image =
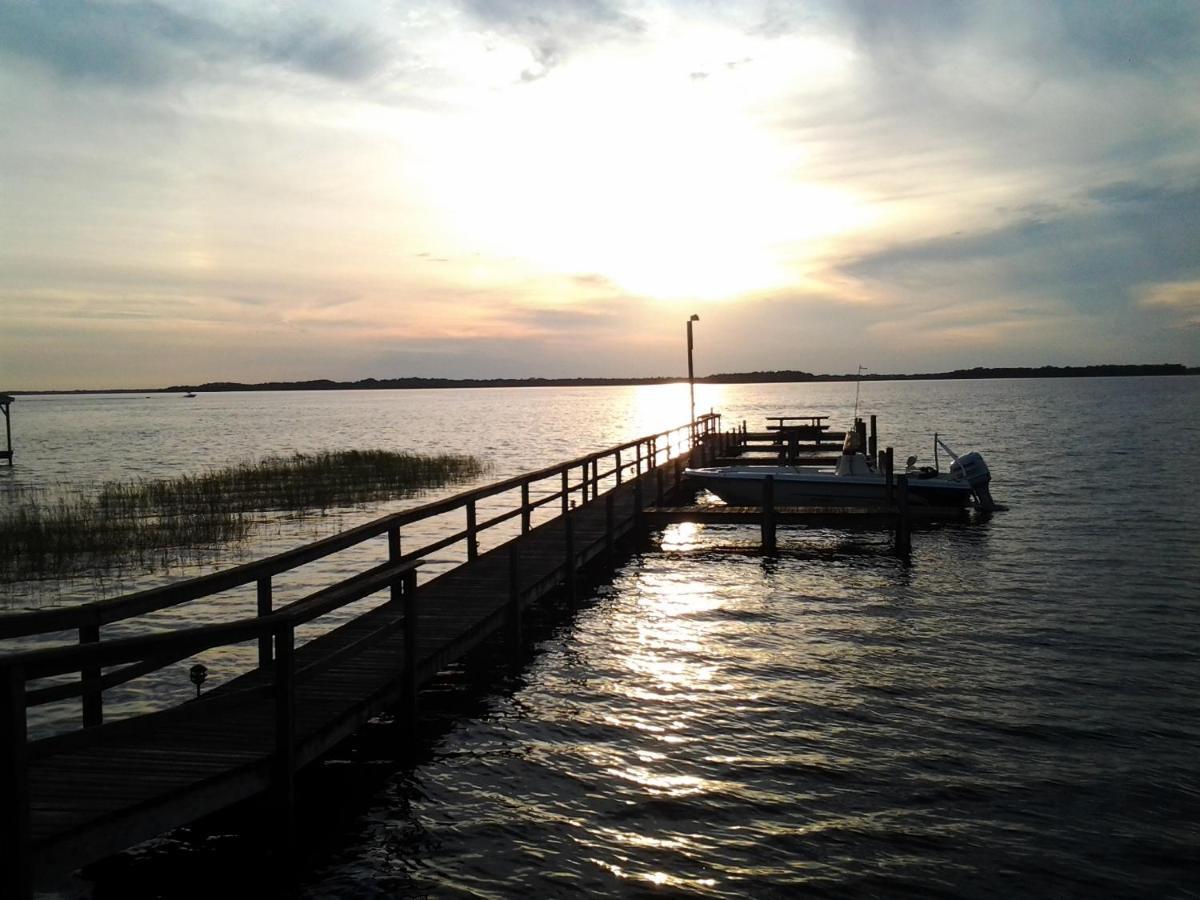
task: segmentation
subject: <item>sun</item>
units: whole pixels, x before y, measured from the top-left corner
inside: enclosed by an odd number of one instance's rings
[[[806,254],[816,253],[823,241],[863,222],[866,205],[843,190],[803,179],[803,148],[779,139],[735,90],[712,90],[680,74],[686,67],[657,58],[630,57],[600,68],[584,64],[493,98],[493,103],[462,120],[448,139],[443,165],[454,170],[436,179],[443,190],[439,199],[447,225],[481,253],[519,263],[538,274],[598,275],[631,294],[657,299],[730,299],[795,283]]]

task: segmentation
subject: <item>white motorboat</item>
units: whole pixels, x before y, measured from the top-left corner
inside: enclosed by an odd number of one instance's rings
[[[842,453],[835,467],[738,465],[685,469],[687,477],[731,505],[757,506],[762,504],[765,478],[772,476],[774,505],[797,506],[819,505],[858,506],[879,503],[886,497],[886,477],[858,447],[855,433],[847,434]],[[915,456],[907,466],[909,502],[914,504],[956,508],[976,507],[989,511],[996,508],[989,491],[990,473],[981,455],[974,452],[958,456],[935,435],[935,455],[938,444],[954,458],[948,473],[942,473],[935,467],[915,467]]]

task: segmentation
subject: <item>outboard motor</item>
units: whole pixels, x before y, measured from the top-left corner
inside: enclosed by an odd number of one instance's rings
[[[847,433],[843,443],[842,453],[838,460],[835,473],[842,476],[857,475],[869,475],[874,474],[871,464],[863,453],[856,429],[851,429]]]
[[[990,472],[981,454],[973,451],[954,459],[950,466],[950,473],[956,480],[965,480],[971,487],[977,501],[979,509],[990,512],[995,510],[996,506],[990,494],[989,484],[991,479]]]

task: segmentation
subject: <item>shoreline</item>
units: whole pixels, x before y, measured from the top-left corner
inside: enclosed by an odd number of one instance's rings
[[[354,381],[335,381],[328,379],[250,383],[232,382],[211,382],[151,388],[60,389],[50,390],[8,390],[10,395],[148,394],[337,390],[405,390],[483,388],[633,386],[686,383],[688,378],[679,376],[655,376],[651,377],[501,378],[441,378],[409,377],[390,379],[367,378]],[[826,382],[1001,379],[1092,377],[1176,376],[1200,374],[1200,368],[1174,364],[1013,367],[979,367],[934,373],[892,374],[817,374],[794,370],[712,374],[694,378],[697,384],[719,384],[819,383]]]

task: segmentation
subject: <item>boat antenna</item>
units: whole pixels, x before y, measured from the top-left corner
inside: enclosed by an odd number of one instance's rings
[[[860,364],[857,369],[856,392],[853,419],[853,421],[857,421],[857,412],[859,404],[859,399],[862,373],[868,369]]]

